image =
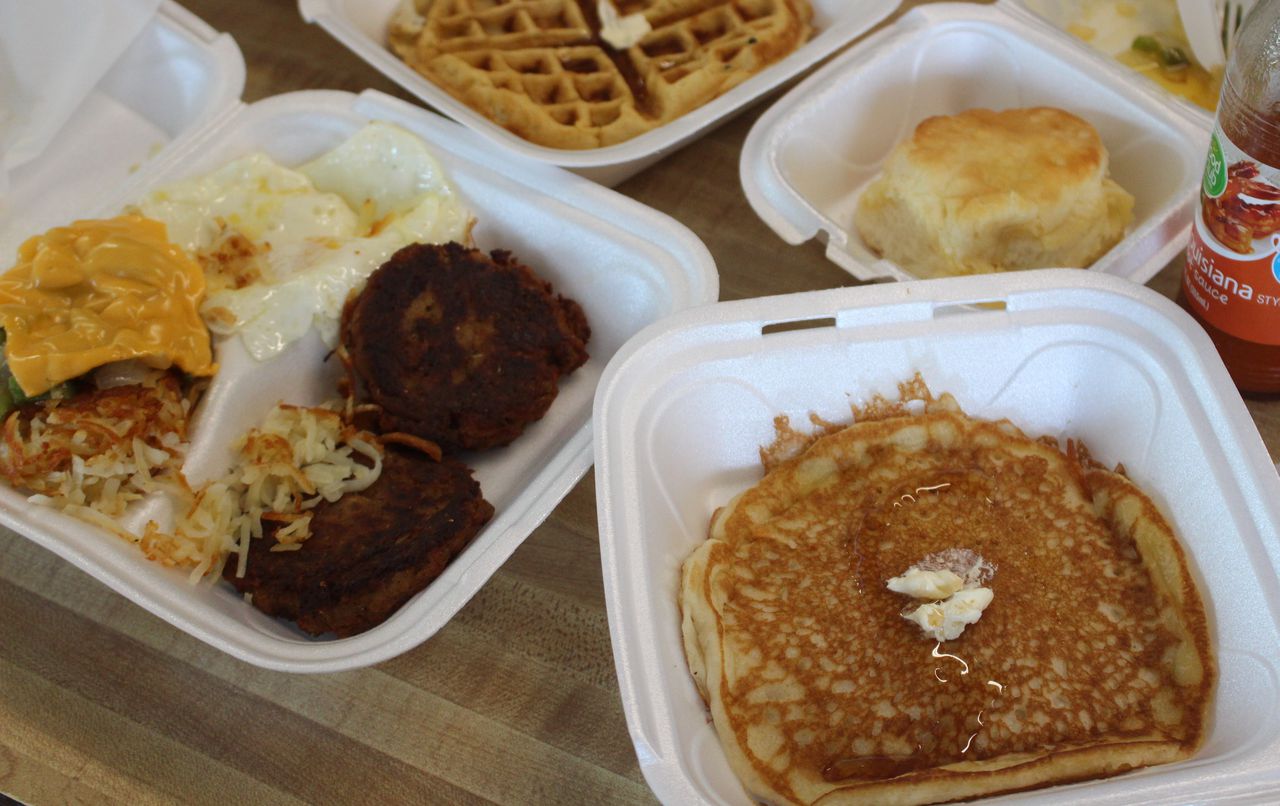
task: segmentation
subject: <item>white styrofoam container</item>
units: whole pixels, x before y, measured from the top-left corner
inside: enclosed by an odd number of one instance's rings
[[[681,562],[705,537],[712,511],[761,478],[758,448],[773,441],[775,414],[803,425],[811,412],[831,421],[848,421],[850,406],[880,394],[896,399],[897,384],[919,371],[934,393],[950,392],[972,417],[1009,419],[1029,434],[1083,439],[1099,462],[1122,464],[1171,518],[1203,583],[1221,675],[1208,740],[1195,759],[1109,779],[1025,793],[1009,799],[1037,803],[1276,802],[1280,788],[1280,482],[1254,424],[1205,333],[1183,310],[1147,288],[1098,273],[1058,269],[858,287],[722,303],[678,314],[636,335],[613,359],[599,384],[595,407],[597,495],[606,601],[624,711],[643,774],[664,803],[749,804],[749,798],[729,768],[685,663],[677,598]],[[810,327],[770,333],[770,325],[804,322]]]
[[[502,147],[534,160],[561,166],[611,187],[721,124],[831,54],[888,16],[897,7],[897,0],[811,0],[815,36],[790,55],[721,96],[666,125],[620,144],[591,150],[557,149],[532,143],[513,134],[461,102],[402,62],[385,44],[388,24],[402,0],[298,0],[299,11],[306,21],[316,23],[366,61],[432,107],[475,130]]]
[[[751,128],[740,158],[740,176],[747,198],[759,216],[786,242],[797,245],[818,236],[826,241],[828,258],[859,279],[912,279],[910,272],[876,255],[864,244],[852,223],[857,201],[896,144],[906,139],[924,118],[980,107],[996,109],[1044,105],[1059,107],[1085,118],[1097,129],[1110,155],[1110,175],[1135,197],[1134,224],[1125,238],[1092,265],[1091,269],[1145,283],[1185,247],[1197,185],[1205,162],[1212,117],[1191,105],[1173,101],[1166,92],[1009,0],[986,6],[952,3],[921,6],[817,71],[771,107]]]
[[[592,331],[588,362],[565,379],[548,413],[508,447],[464,456],[496,511],[494,518],[443,574],[380,626],[342,641],[315,639],[253,608],[224,582],[189,584],[185,573],[147,562],[134,546],[85,523],[31,503],[16,490],[0,487],[0,522],[58,554],[143,607],[207,643],[253,664],[293,672],[333,671],[367,665],[392,657],[427,639],[461,608],[581,478],[592,462],[590,412],[596,383],[608,359],[636,331],[673,311],[716,300],[719,278],[707,249],[689,230],[665,215],[558,168],[509,158],[463,127],[415,106],[376,92],[303,91],[277,96],[248,105],[234,101],[200,127],[181,136],[107,196],[81,196],[64,217],[112,215],[153,187],[204,173],[248,152],[263,151],[286,166],[302,163],[340,144],[370,120],[389,120],[415,133],[429,145],[479,221],[472,234],[481,249],[507,248],[585,309]],[[220,370],[196,410],[185,473],[195,481],[219,474],[230,462],[232,441],[259,423],[278,400],[308,406],[336,397],[337,364],[314,331],[275,359],[260,363],[249,357],[236,336],[214,343]],[[166,501],[154,498],[129,511],[124,525],[136,528],[164,510]],[[108,117],[96,131],[103,143],[134,134],[135,128]],[[155,69],[181,68],[181,59],[156,63]]]

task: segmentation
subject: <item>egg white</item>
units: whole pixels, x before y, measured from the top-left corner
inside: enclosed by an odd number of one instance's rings
[[[212,331],[221,334],[238,333],[251,356],[261,361],[278,354],[314,326],[329,347],[336,344],[342,306],[350,293],[362,287],[369,275],[404,245],[467,240],[472,217],[435,158],[418,137],[392,124],[376,122],[367,125],[340,146],[295,170],[280,166],[263,154],[250,154],[204,176],[174,184],[151,193],[138,206],[142,214],[165,222],[172,240],[203,263],[210,287],[202,311]],[[219,271],[218,253],[237,234],[253,247],[234,279]]]

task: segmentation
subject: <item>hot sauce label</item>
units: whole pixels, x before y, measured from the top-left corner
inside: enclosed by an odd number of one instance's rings
[[[1260,344],[1280,345],[1280,170],[1252,160],[1226,137],[1220,127],[1215,127],[1206,163],[1197,212],[1194,218],[1183,280],[1184,295],[1206,322],[1236,337]]]

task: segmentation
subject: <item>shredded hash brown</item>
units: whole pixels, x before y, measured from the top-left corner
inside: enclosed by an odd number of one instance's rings
[[[128,505],[154,491],[185,486],[180,469],[185,454],[189,413],[193,400],[175,373],[164,373],[145,384],[124,386],[81,394],[69,399],[33,402],[12,412],[4,421],[0,457],[0,472],[13,487],[33,493],[31,500],[92,522],[139,543],[141,539],[123,532],[112,518],[123,513]]]
[[[296,550],[310,535],[311,509],[322,501],[335,501],[348,492],[364,490],[380,477],[383,449],[376,436],[351,426],[332,407],[302,407],[280,404],[273,409],[260,429],[251,429],[237,445],[237,459],[226,475],[188,494],[189,507],[180,514],[172,532],[166,532],[153,522],[148,522],[142,539],[143,551],[165,558],[180,557],[188,561],[180,564],[192,566],[191,579],[220,574],[229,553],[237,554],[236,576],[244,575],[251,540],[264,535],[264,521],[286,524],[275,531],[277,551]],[[192,547],[198,547],[198,555],[189,554]]]
[[[190,568],[193,582],[210,573],[215,579],[230,552],[239,554],[238,573],[243,574],[250,539],[263,536],[263,521],[286,524],[275,531],[276,550],[296,549],[310,534],[310,510],[321,501],[335,501],[345,493],[365,489],[379,477],[383,450],[378,437],[353,427],[332,407],[276,406],[260,429],[253,429],[238,443],[235,464],[224,477],[193,490],[181,471],[187,448],[189,417],[199,390],[184,387],[179,375],[171,372],[156,375],[145,383],[83,393],[68,399],[33,402],[13,412],[4,420],[0,456],[0,473],[12,487],[31,493],[29,500],[86,520],[138,545],[148,559],[169,567]],[[182,508],[168,529],[150,520],[139,535],[124,529],[117,520],[132,503],[161,490],[176,498]]]

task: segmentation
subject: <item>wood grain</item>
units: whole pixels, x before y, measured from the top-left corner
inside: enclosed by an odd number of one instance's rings
[[[0,792],[34,803],[508,803],[650,803],[621,711],[604,608],[593,482],[583,480],[466,607],[427,644],[374,668],[332,675],[290,676],[250,667],[187,637],[20,536],[0,533]],[[723,300],[850,285],[851,277],[826,260],[818,243],[792,248],[773,235],[751,211],[738,184],[738,151],[764,103],[620,186],[619,191],[684,221],[708,245],[720,269]],[[306,88],[374,89],[413,99],[300,16],[292,0],[186,0],[185,5],[217,29],[234,35],[248,62],[246,101]],[[1248,404],[1273,455],[1280,451],[1280,403],[1253,400]],[[1182,266],[1176,261],[1152,285],[1168,295],[1175,291]]]

